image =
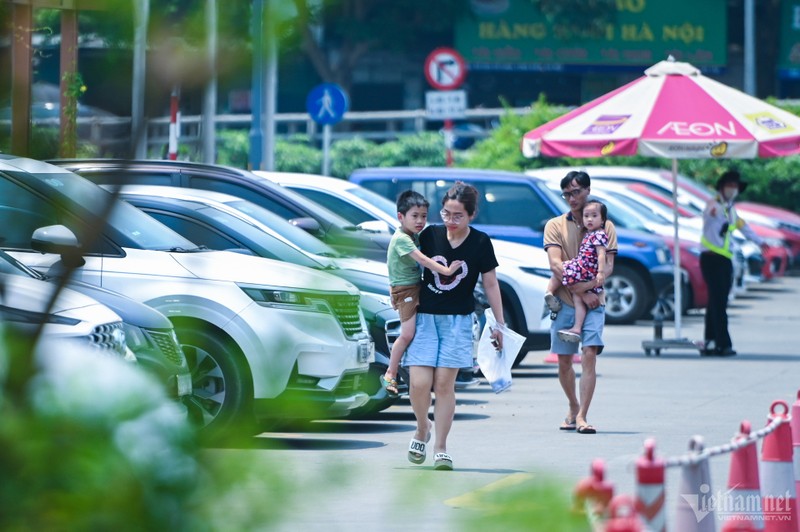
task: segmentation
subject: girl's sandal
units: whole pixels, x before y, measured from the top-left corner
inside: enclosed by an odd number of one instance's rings
[[[387,378],[385,374],[380,377],[382,387],[392,396],[398,395],[398,384],[395,378]]]

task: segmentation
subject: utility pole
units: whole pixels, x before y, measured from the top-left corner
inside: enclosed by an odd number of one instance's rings
[[[144,109],[145,97],[145,79],[147,32],[149,17],[149,0],[134,0],[135,15],[134,22],[135,26],[134,31],[133,69],[132,86],[131,123],[132,153],[134,158],[142,159],[147,157],[147,133],[145,125]]]
[[[202,115],[201,136],[203,159],[205,163],[212,164],[216,162],[216,133],[217,91],[217,9],[216,0],[206,0],[206,9],[207,59],[209,71],[209,77],[205,87],[204,94]]]
[[[263,42],[264,0],[253,0],[251,33],[252,45],[251,102],[251,125],[249,137],[250,142],[249,161],[249,170],[262,170],[263,128],[262,120],[263,116],[262,102],[263,68]]]
[[[756,84],[755,43],[755,9],[754,0],[745,0],[744,7],[744,62],[743,66],[744,72],[744,92],[749,95],[756,96],[757,89]]]
[[[266,56],[266,65],[264,87],[264,97],[265,107],[263,147],[264,161],[263,165],[265,170],[272,172],[275,168],[275,136],[276,130],[275,119],[277,104],[277,49],[278,45],[276,20],[277,14],[275,7],[274,0],[266,0],[268,6],[267,13],[268,17],[265,26],[266,34],[265,38]]]

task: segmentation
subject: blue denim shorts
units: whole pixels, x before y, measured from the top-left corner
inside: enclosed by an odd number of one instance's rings
[[[572,355],[578,352],[579,342],[567,342],[558,338],[557,331],[563,329],[569,329],[574,325],[575,311],[574,307],[562,303],[562,308],[558,313],[556,319],[551,322],[550,334],[551,338],[551,352],[560,355]],[[583,324],[581,345],[585,347],[598,346],[597,354],[601,353],[604,345],[602,336],[605,320],[605,306],[601,306],[592,310],[587,309],[587,313]]]
[[[471,367],[473,363],[473,337],[472,328],[473,324],[471,315],[440,315],[417,313],[416,318],[416,330],[414,338],[409,346],[403,359],[403,366],[418,366],[456,368]]]

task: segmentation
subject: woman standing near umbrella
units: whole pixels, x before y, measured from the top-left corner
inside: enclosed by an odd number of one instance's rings
[[[708,287],[709,299],[705,314],[704,348],[700,353],[704,355],[731,356],[736,355],[728,330],[727,303],[733,280],[733,272],[732,259],[733,255],[731,234],[738,229],[749,239],[764,247],[763,241],[737,214],[733,204],[735,199],[747,187],[736,170],[729,170],[719,178],[716,185],[717,195],[708,202],[703,213],[703,231],[701,242],[704,249],[700,257],[700,264],[703,277]]]

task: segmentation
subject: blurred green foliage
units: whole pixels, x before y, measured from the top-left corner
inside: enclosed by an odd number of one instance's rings
[[[286,501],[297,495],[291,480],[267,455],[253,461],[229,460],[224,452],[211,454],[198,447],[185,415],[153,377],[134,365],[63,339],[41,343],[34,349],[34,341],[28,333],[0,324],[0,468],[4,475],[0,487],[0,530],[12,531],[35,530],[115,530],[120,531],[165,530],[181,531],[252,530],[285,520],[287,509]],[[270,504],[264,504],[252,487],[265,485],[274,488]]]

